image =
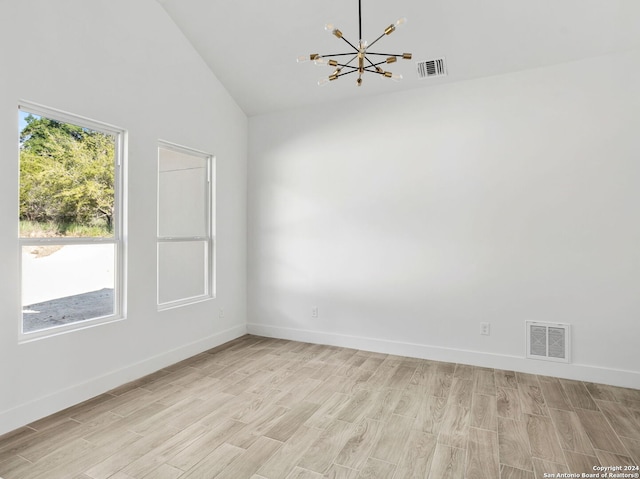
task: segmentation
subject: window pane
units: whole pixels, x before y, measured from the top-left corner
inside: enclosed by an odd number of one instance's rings
[[[180,242],[158,243],[158,298],[159,304],[163,304],[203,296],[208,294],[207,287],[208,241],[182,241]]]
[[[116,137],[110,134],[77,125],[56,120],[20,110],[19,126],[20,146],[20,236],[31,238],[56,237],[114,237]]]
[[[208,186],[208,159],[159,147],[158,236],[163,237],[201,237],[208,236],[209,213]]]
[[[116,248],[114,244],[70,245],[60,245],[49,244],[34,246],[22,246],[22,282],[23,332],[31,332],[62,325],[115,314],[115,297],[114,293]]]

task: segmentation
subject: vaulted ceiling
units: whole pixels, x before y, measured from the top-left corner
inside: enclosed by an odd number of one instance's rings
[[[640,0],[505,0],[362,0],[363,38],[371,41],[399,17],[407,17],[407,23],[377,44],[382,52],[412,52],[413,60],[402,60],[385,68],[403,75],[404,80],[399,83],[366,73],[362,87],[355,87],[355,75],[346,76],[319,88],[317,79],[331,75],[332,67],[296,62],[298,56],[313,53],[335,53],[348,51],[346,44],[324,30],[325,23],[334,23],[352,43],[358,40],[358,0],[158,0],[248,116],[325,102],[344,102],[355,97],[373,98],[376,94],[419,88],[429,88],[444,82],[455,82],[593,57],[594,69],[598,68],[598,55],[640,47]],[[415,62],[445,56],[448,73],[446,77],[419,79]]]

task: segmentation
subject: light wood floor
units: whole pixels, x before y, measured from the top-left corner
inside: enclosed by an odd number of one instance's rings
[[[543,473],[591,472],[594,465],[619,466],[640,464],[640,391],[568,380],[287,341],[246,336],[27,426],[0,438],[0,476],[6,479],[123,479],[140,478],[163,479],[215,479],[424,478],[544,478]]]

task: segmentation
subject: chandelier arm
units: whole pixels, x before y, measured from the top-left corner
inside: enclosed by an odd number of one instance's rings
[[[344,56],[353,55],[353,52],[349,52],[345,53],[340,53],[332,54],[318,55],[318,58],[324,58],[340,56]],[[354,58],[356,58],[355,56]]]
[[[371,55],[388,56],[386,57],[392,56],[397,57],[401,57],[404,55],[402,54],[396,54],[382,53],[378,53],[368,52],[367,50],[367,55]]]
[[[342,36],[343,37],[339,37],[343,40],[348,44],[357,52],[360,50],[356,47],[350,42],[345,38]]]
[[[374,67],[375,67],[380,64],[385,63],[387,61],[376,64],[374,64],[368,57],[368,52],[364,57],[364,58],[369,64],[370,65],[364,68],[369,68],[369,66]]]
[[[338,74],[337,77],[343,76],[346,75],[353,73],[357,71],[357,69],[353,69],[355,70],[350,70],[350,71]]]
[[[372,46],[387,34],[383,33],[370,44],[369,43],[368,48],[370,48]]]
[[[346,68],[350,69],[350,71],[354,70],[358,70],[358,67],[357,67],[350,65],[346,64],[346,65],[339,64],[337,65],[341,68],[340,69]]]
[[[343,66],[347,66],[351,68],[357,68],[352,66],[349,64],[351,63],[356,59],[357,59],[358,56],[356,55],[352,57],[351,60],[350,60]]]

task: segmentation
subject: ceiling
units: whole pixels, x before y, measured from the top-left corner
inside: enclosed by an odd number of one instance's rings
[[[353,98],[409,89],[426,88],[445,82],[452,82],[500,74],[593,57],[640,46],[640,0],[392,0],[362,0],[363,38],[371,41],[399,17],[406,17],[408,22],[376,45],[376,50],[395,53],[412,52],[413,60],[401,60],[385,69],[404,75],[404,80],[399,83],[370,74],[364,74],[362,88],[355,87],[355,75],[350,75],[318,88],[317,81],[333,72],[332,67],[296,62],[298,56],[313,53],[339,53],[348,51],[348,45],[324,30],[325,23],[332,23],[353,43],[358,41],[358,0],[158,0],[219,79],[248,116],[320,103],[343,102]],[[448,76],[418,79],[416,61],[446,57]]]

